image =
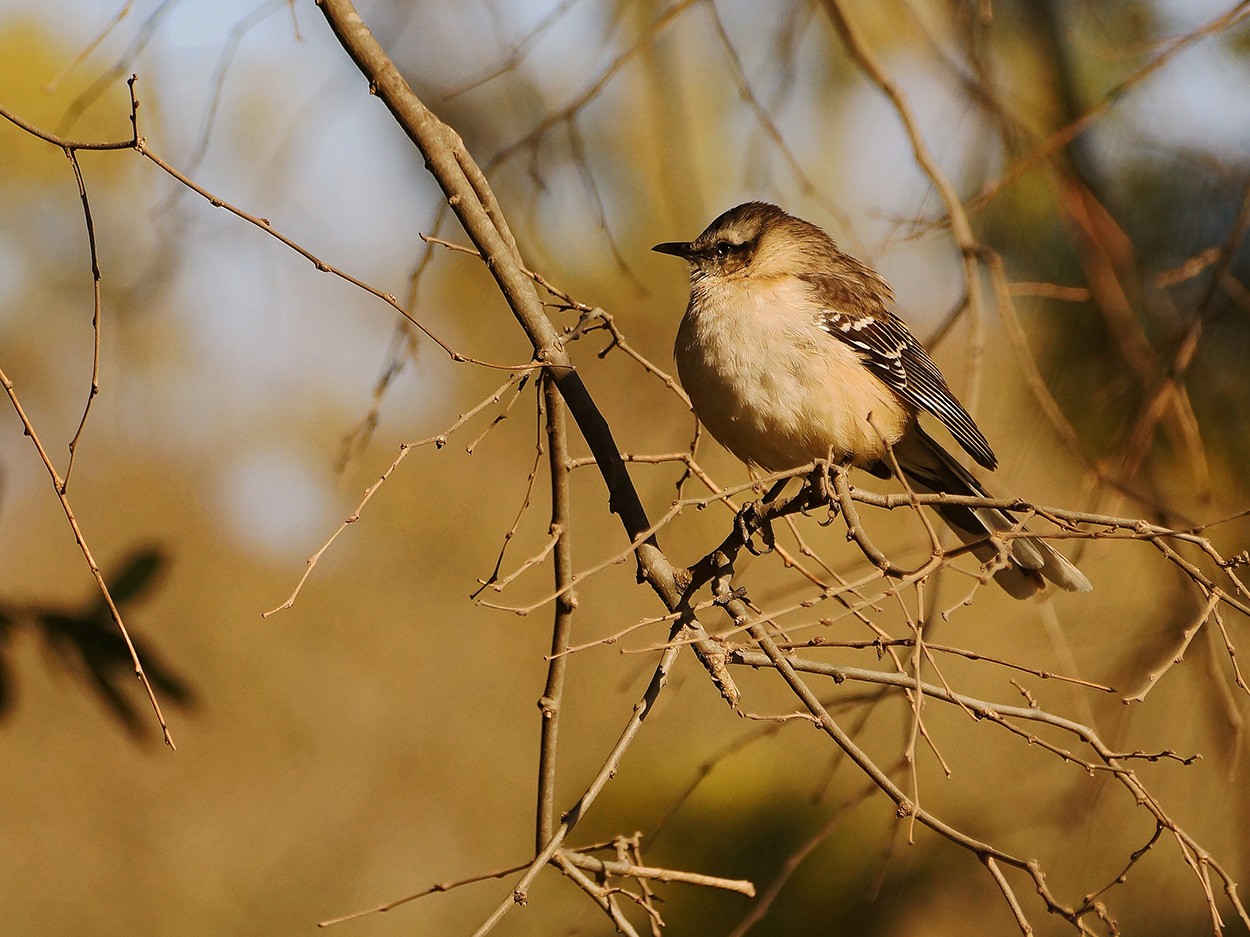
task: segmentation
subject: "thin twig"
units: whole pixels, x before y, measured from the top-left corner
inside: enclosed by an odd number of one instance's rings
[[[1216,594],[1211,594],[1200,611],[1182,631],[1179,644],[1169,655],[1168,659],[1155,669],[1148,672],[1145,685],[1136,693],[1126,697],[1125,702],[1142,702],[1150,691],[1169,670],[1183,660],[1184,654],[1198,631],[1208,622],[1219,603],[1220,597]]]
[[[149,147],[145,138],[141,137],[133,144],[136,151],[186,187],[202,197],[214,207],[223,209],[266,233],[309,261],[318,271],[331,274],[382,300],[434,342],[456,363],[468,363],[499,370],[513,371],[538,368],[539,364],[503,364],[490,362],[461,353],[443,340],[401,305],[394,294],[382,290],[322,260],[306,248],[273,227],[269,220],[250,213],[211,193],[155,154]]]
[[[979,397],[984,331],[984,302],[978,265],[980,248],[961,200],[952,182],[940,169],[920,131],[919,123],[907,98],[897,83],[886,71],[879,59],[848,15],[844,0],[821,0],[822,5],[851,58],[865,75],[889,100],[910,143],[916,164],[929,180],[942,202],[963,264],[967,307],[971,317],[968,344],[964,355],[967,365],[969,387],[965,397],[974,412]]]
[[[1077,118],[1053,133],[1027,155],[1014,163],[997,179],[985,186],[973,202],[979,206],[993,199],[1006,187],[1020,178],[1037,165],[1051,159],[1096,122],[1119,99],[1194,43],[1229,29],[1250,15],[1250,0],[1242,0],[1233,7],[1195,29],[1168,42],[1157,56],[1106,92],[1100,99]]]
[[[564,854],[573,864],[598,874],[670,883],[680,883],[720,889],[754,897],[755,889],[753,882],[669,869],[640,866],[632,863],[607,861],[578,852],[565,850]]]
[[[493,169],[504,163],[521,150],[536,145],[548,132],[573,118],[592,101],[596,99],[616,74],[634,58],[653,44],[656,38],[686,10],[703,0],[680,0],[663,11],[648,27],[644,36],[612,60],[588,86],[564,107],[547,113],[532,129],[516,140],[499,150],[491,160],[489,166]]]
[[[525,380],[525,374],[514,373],[493,393],[469,410],[463,413],[443,432],[412,443],[401,444],[397,455],[385,471],[366,491],[354,510],[339,526],[315,553],[307,559],[305,571],[288,597],[282,604],[262,613],[261,617],[266,618],[293,606],[302,589],[321,557],[348,527],[358,521],[364,508],[374,495],[412,450],[431,445],[440,450],[446,443],[448,437],[479,412],[500,400],[507,389]]]
[[[609,780],[615,776],[621,760],[649,715],[668,680],[669,673],[677,657],[679,649],[675,646],[663,651],[649,684],[613,748],[579,800],[565,813],[562,820],[533,861],[529,864],[509,895],[474,933],[474,937],[485,937],[512,907],[527,900],[529,888],[540,871],[560,850],[568,835],[597,798]],[[674,636],[686,627],[680,623],[674,627]]]
[[[97,250],[96,236],[88,196],[76,152],[68,146],[64,152],[72,167],[83,207],[85,225],[88,238],[92,279],[93,303],[92,327],[93,331],[92,369],[88,395],[77,429],[69,444],[69,456],[62,487],[67,488],[74,465],[79,441],[84,430],[94,400],[99,393],[100,357],[102,321],[102,280]]]
[[[177,749],[152,686],[143,667],[133,642],[98,564],[95,560],[68,499],[65,483],[59,474],[20,402],[13,383],[0,367],[0,384],[5,390],[23,426],[24,434],[29,437],[51,479],[57,497],[75,538],[108,609],[109,613],[125,644],[133,665],[134,673],[141,683],[160,726],[165,744],[172,750]]]
[[[526,865],[519,865],[473,876],[453,882],[436,883],[423,890],[405,897],[337,917],[318,922],[318,927],[324,928],[376,913],[384,913],[407,903],[432,894],[448,892],[464,886],[503,877],[520,871]]]

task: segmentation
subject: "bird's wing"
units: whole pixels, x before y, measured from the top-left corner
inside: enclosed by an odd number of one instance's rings
[[[809,281],[819,297],[822,311],[819,325],[825,332],[853,348],[871,372],[910,404],[931,414],[943,423],[969,455],[985,468],[993,470],[997,465],[997,459],[987,441],[970,415],[954,395],[936,365],[902,320],[885,307],[884,298],[859,278],[809,277]],[[879,279],[863,268],[874,281]]]

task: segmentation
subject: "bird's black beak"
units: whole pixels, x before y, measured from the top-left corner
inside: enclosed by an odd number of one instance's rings
[[[655,245],[652,249],[653,251],[672,255],[689,260],[693,251],[689,242],[666,242]]]

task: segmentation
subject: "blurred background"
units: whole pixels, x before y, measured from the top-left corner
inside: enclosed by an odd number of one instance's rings
[[[292,608],[265,619],[404,443],[441,433],[503,383],[507,372],[461,364],[399,324],[395,311],[198,196],[133,151],[78,152],[102,271],[99,389],[79,441],[66,494],[142,653],[179,750],[167,750],[39,458],[8,401],[0,410],[0,898],[9,934],[286,934],[429,886],[523,863],[532,854],[534,773],[551,606],[521,617],[471,600],[527,501],[500,568],[509,573],[546,544],[548,501],[541,468],[529,492],[539,435],[533,383],[472,419],[442,448],[415,448],[317,564]],[[996,493],[1186,528],[1246,510],[1250,255],[1244,245],[1250,177],[1250,29],[1231,0],[848,2],[846,12],[912,106],[921,138],[966,204],[976,238],[1004,261],[1011,303],[983,276],[971,305],[961,254],[895,111],[848,57],[824,3],[630,0],[362,3],[358,9],[424,101],[457,130],[488,173],[530,266],[583,303],[608,311],[631,348],[671,373],[671,341],[688,292],[685,270],[649,246],[692,237],[728,206],[762,197],[818,223],[892,282],[898,305],[999,451]],[[422,232],[464,242],[418,156],[307,1],[0,0],[0,108],[66,140],[126,140],[131,132],[126,78],[138,75],[139,130],[159,157],[332,265],[395,296],[459,353],[506,365],[528,361],[529,345],[477,260],[423,244]],[[728,710],[687,657],[576,842],[641,831],[648,863],[770,884],[804,854],[753,933],[1010,934],[1016,924],[976,858],[921,830],[911,845],[890,804],[804,724],[741,721]],[[1096,592],[1021,605],[988,593],[933,627],[933,639],[1109,685],[1113,695],[953,659],[942,673],[964,692],[1021,705],[1013,677],[1046,709],[1097,727],[1112,748],[1202,754],[1202,760],[1133,764],[1160,804],[1241,882],[1250,875],[1244,724],[1248,708],[1219,629],[1205,627],[1142,703],[1123,705],[1170,658],[1203,606],[1196,588],[1147,544],[1090,542],[1072,546]],[[61,474],[89,394],[93,355],[91,255],[74,170],[63,151],[0,119],[0,364]],[[998,730],[929,704],[929,728],[953,776],[925,751],[918,767],[923,804],[963,830],[1043,863],[1056,894],[1071,903],[1113,881],[1156,826],[1119,786]],[[602,762],[650,675],[663,623],[572,657],[557,801],[570,806]],[[689,448],[694,418],[664,383],[594,330],[570,348],[624,452],[669,453]],[[1210,933],[1208,904],[1174,841],[1162,839],[1103,900],[1126,934]],[[341,934],[471,933],[511,886],[504,878],[331,928]],[[592,642],[664,611],[625,561],[580,583],[575,642]],[[549,871],[498,934],[611,934],[611,925],[583,895]],[[909,704],[823,687],[860,742],[900,780]],[[574,565],[583,570],[628,548],[593,466],[574,473]],[[732,934],[758,904],[736,895],[666,885],[663,912],[670,933]],[[726,534],[727,513],[686,511],[660,535],[675,562],[692,563]],[[774,556],[749,559],[741,580],[767,609],[785,607],[813,590]],[[870,639],[863,625],[822,606],[784,619],[797,638]],[[631,473],[653,518],[673,502],[681,464],[635,464]],[[923,556],[927,541],[908,518],[864,518],[892,556]],[[809,518],[802,535],[841,574],[863,575],[863,557]],[[795,709],[770,673],[742,674],[746,709],[771,716]],[[545,563],[485,600],[524,607],[551,592]],[[705,438],[697,458],[721,485],[746,482],[747,470]],[[1250,547],[1250,525],[1236,517],[1207,532],[1225,558]],[[1066,932],[1019,875],[1011,881],[1038,932]],[[970,580],[947,576],[932,608],[958,607]],[[1250,646],[1248,622],[1229,609],[1222,620],[1232,644]],[[883,667],[869,650],[829,658]],[[1246,932],[1222,900],[1226,933]],[[907,631],[891,606],[881,626]]]

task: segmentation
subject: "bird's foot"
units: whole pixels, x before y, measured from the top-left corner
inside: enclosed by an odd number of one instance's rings
[[[775,549],[775,537],[771,522],[758,501],[752,501],[743,506],[738,512],[735,519],[736,531],[746,549],[752,554],[758,556],[771,552]],[[756,533],[760,534],[764,546],[763,550],[757,549],[752,541]]]
[[[845,466],[819,459],[805,481],[804,489],[808,502],[804,510],[805,514],[809,509],[824,507],[828,515],[818,522],[823,526],[827,526],[839,516],[841,508],[835,489],[832,476],[834,472],[845,471]]]

